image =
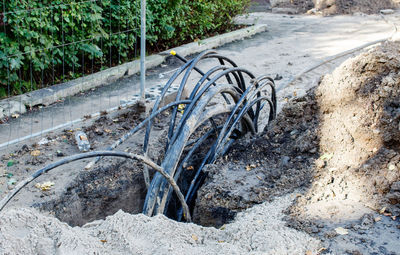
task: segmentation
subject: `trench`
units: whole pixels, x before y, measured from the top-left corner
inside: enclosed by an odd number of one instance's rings
[[[135,161],[115,158],[117,159],[105,159],[96,167],[89,171],[83,171],[67,186],[65,191],[57,198],[47,202],[34,204],[34,207],[52,213],[55,217],[73,227],[78,226],[82,226],[87,223],[97,220],[101,220],[121,210],[127,213],[134,214],[142,213],[147,191],[142,171],[144,164]],[[184,194],[188,191],[195,172],[194,169],[198,168],[210,147],[215,136],[211,136],[210,138],[205,140],[203,144],[186,163],[182,173],[177,183]],[[171,219],[176,220],[182,220],[179,214],[182,214],[182,207],[177,197],[173,192],[165,215]],[[233,219],[234,214],[227,211],[219,211],[215,213],[219,219],[217,225],[212,222],[202,223],[202,225],[209,226],[219,226]],[[211,125],[207,123],[199,127],[194,134],[190,137],[190,141],[194,141],[206,133]],[[189,208],[192,215],[196,217],[194,209],[196,205],[197,193],[188,203]],[[227,116],[221,116],[214,119],[216,124],[221,124]],[[207,174],[200,174],[199,189],[202,186]],[[191,147],[189,145],[182,157],[183,159]],[[150,177],[154,177],[154,171],[150,171]],[[162,156],[157,161],[159,162],[163,160]]]

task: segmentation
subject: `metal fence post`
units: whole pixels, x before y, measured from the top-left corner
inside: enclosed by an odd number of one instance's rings
[[[145,101],[145,78],[146,68],[145,64],[146,44],[146,0],[141,0],[141,44],[140,49],[141,47],[140,56],[140,89],[141,99]]]

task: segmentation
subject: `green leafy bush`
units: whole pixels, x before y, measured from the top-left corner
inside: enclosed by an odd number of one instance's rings
[[[58,83],[126,62],[135,59],[139,51],[137,42],[140,35],[140,0],[10,0],[0,2],[0,50],[0,97],[24,93],[39,88]],[[232,18],[243,12],[250,0],[147,0],[147,39],[150,51],[155,52],[232,28]]]

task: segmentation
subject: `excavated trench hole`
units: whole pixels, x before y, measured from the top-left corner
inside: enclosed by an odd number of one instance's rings
[[[108,216],[114,214],[119,210],[134,214],[141,213],[146,195],[146,189],[142,172],[139,170],[141,166],[137,163],[132,164],[132,161],[127,161],[115,159],[110,165],[96,168],[89,172],[83,172],[67,187],[65,192],[57,199],[38,205],[40,209],[51,212],[56,218],[73,226],[81,226],[87,223],[95,220],[104,219]]]
[[[65,222],[71,226],[81,226],[89,222],[105,218],[121,210],[128,213],[135,214],[142,213],[144,203],[147,191],[141,169],[143,166],[139,164],[132,164],[132,161],[120,161],[109,166],[101,167],[89,172],[85,172],[80,175],[67,187],[66,191],[57,199],[37,205],[41,210],[48,211],[61,221]],[[174,194],[169,205],[167,216],[172,219],[177,219],[176,215],[180,209],[180,204]],[[179,181],[180,184],[187,188],[190,182],[185,179],[191,176],[186,174]],[[193,213],[194,203],[191,202],[190,207]]]
[[[124,160],[117,158],[106,158],[96,167],[89,171],[84,171],[67,186],[65,191],[59,198],[43,203],[33,205],[41,210],[48,211],[61,221],[65,222],[71,226],[81,226],[89,222],[105,218],[121,210],[128,213],[135,214],[142,213],[144,203],[147,191],[144,180],[142,170],[144,166],[139,162],[131,160]],[[200,165],[212,142],[206,140],[203,146],[193,156],[187,163],[180,178],[177,183],[181,188],[183,195],[187,192],[195,171],[189,169],[195,168]],[[178,213],[181,209],[180,203],[173,192],[168,208],[167,216],[172,219],[176,220]],[[206,125],[199,128],[198,133],[190,138],[194,140],[206,132],[209,127]],[[188,203],[192,214],[195,205],[196,197],[195,196],[191,203]],[[202,176],[201,186],[202,184],[205,176]],[[227,215],[229,219],[231,219],[233,215]],[[155,173],[151,172],[151,177]]]

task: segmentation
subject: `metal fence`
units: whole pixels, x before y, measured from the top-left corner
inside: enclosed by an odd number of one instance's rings
[[[0,97],[4,98],[65,82],[92,74],[105,69],[136,59],[140,49],[138,42],[140,31],[140,1],[119,0],[57,1],[11,1],[1,0],[0,9]],[[59,103],[48,109],[38,107],[26,109],[30,113],[23,116],[16,115],[3,119],[0,125],[0,144],[4,144],[55,128],[66,124],[73,125],[76,120],[88,115],[118,106],[126,100],[127,92],[131,96],[137,92],[136,88],[129,88],[124,84],[115,84],[122,88],[117,90],[106,89],[101,92],[92,92],[91,98],[96,98],[87,103],[84,96],[78,97],[63,96]],[[12,108],[20,107],[19,112],[25,112],[24,105],[20,97],[18,102],[8,101],[7,110],[11,112]]]

